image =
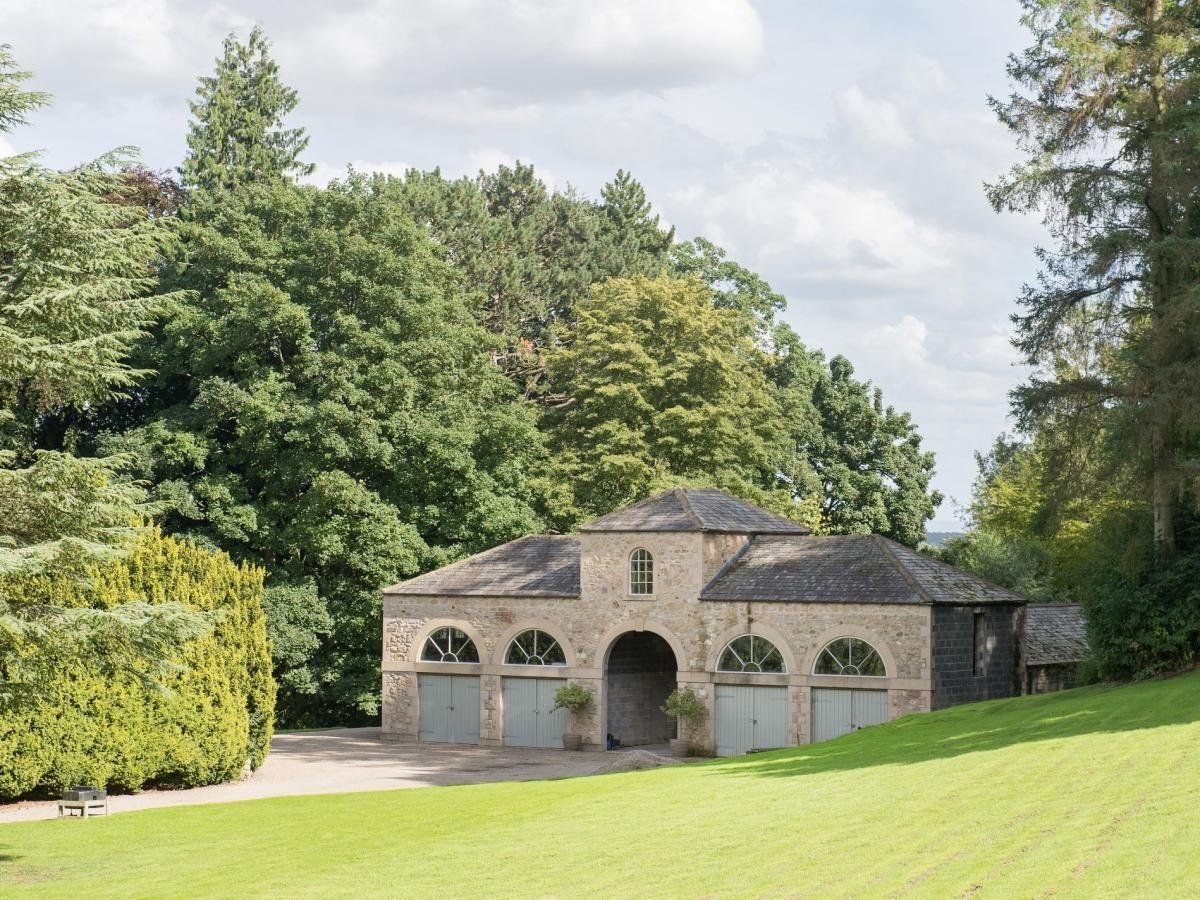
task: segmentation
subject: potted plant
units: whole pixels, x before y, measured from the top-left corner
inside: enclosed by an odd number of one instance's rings
[[[670,740],[670,751],[673,756],[681,757],[688,756],[690,749],[687,733],[692,725],[702,719],[706,713],[705,705],[691,688],[676,689],[669,694],[661,708],[665,713],[678,719],[678,737]]]
[[[576,716],[592,702],[593,695],[589,689],[574,683],[570,683],[558,689],[555,695],[552,710],[565,709],[570,714],[568,729],[562,736],[563,748],[567,750],[579,750],[582,742],[582,736],[576,731],[568,730],[576,724]]]

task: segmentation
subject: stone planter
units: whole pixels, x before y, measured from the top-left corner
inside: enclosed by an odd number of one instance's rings
[[[669,740],[670,754],[674,757],[687,757],[690,752],[689,741],[685,738],[673,738]]]
[[[563,734],[562,741],[564,750],[576,751],[580,750],[582,742],[582,735],[568,732]]]

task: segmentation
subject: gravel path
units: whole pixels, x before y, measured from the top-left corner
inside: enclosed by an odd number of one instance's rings
[[[273,738],[271,752],[262,768],[244,780],[215,786],[114,796],[110,800],[111,813],[164,806],[225,802],[279,796],[383,790],[438,785],[541,779],[591,774],[611,762],[611,754],[518,748],[490,748],[427,744],[396,744],[380,742],[378,727],[278,734]],[[0,805],[0,823],[55,817],[57,809],[53,800]]]

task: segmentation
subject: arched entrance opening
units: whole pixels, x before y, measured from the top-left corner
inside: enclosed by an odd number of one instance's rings
[[[614,642],[608,654],[605,667],[607,733],[623,746],[630,746],[663,743],[676,736],[676,721],[662,712],[661,707],[677,682],[678,664],[674,653],[665,639],[651,631],[631,631],[623,634]]]

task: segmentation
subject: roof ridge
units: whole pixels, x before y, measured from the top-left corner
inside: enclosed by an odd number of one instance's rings
[[[681,486],[674,488],[674,494],[680,502],[685,513],[689,518],[697,527],[703,529],[704,523],[699,516],[693,509],[687,494],[688,489],[684,487]]]
[[[702,598],[709,588],[711,587],[729,571],[745,554],[749,548],[752,542],[756,539],[757,535],[748,535],[736,552],[730,558],[726,560],[709,581],[700,589],[699,596]]]
[[[869,535],[884,552],[887,557],[905,581],[923,600],[931,605],[935,605],[934,599],[924,588],[901,561],[889,545],[890,541],[881,535],[874,534]]]

